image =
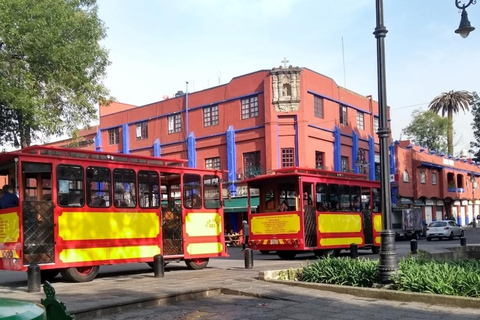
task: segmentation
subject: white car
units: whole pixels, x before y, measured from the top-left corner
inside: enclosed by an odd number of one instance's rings
[[[460,238],[464,236],[464,232],[460,226],[455,221],[449,220],[444,220],[440,221],[435,221],[430,223],[427,228],[426,233],[427,240],[430,241],[434,238],[449,238],[451,241],[455,236]]]

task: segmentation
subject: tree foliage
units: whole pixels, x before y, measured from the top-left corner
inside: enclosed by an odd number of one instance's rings
[[[469,107],[472,102],[472,94],[467,91],[451,91],[442,93],[442,94],[434,98],[429,105],[429,109],[437,113],[441,112],[443,117],[444,117],[446,113],[449,121],[449,125],[447,128],[448,154],[452,156],[454,151],[453,142],[453,114],[457,113],[461,110],[465,111],[469,111]]]
[[[12,144],[17,147],[26,147],[39,137],[59,136],[73,131],[79,127],[87,127],[90,122],[96,118],[97,104],[109,102],[108,92],[102,82],[106,74],[106,69],[109,64],[107,51],[99,43],[107,34],[103,23],[98,17],[96,0],[44,0],[40,1],[24,0],[0,0],[0,109],[1,145]]]
[[[442,117],[430,110],[426,111],[416,110],[412,113],[412,122],[405,128],[401,131],[413,142],[424,147],[426,147],[431,150],[440,151],[445,151],[447,147],[447,130],[449,126],[449,122],[447,118]]]
[[[470,152],[474,154],[475,159],[480,159],[480,99],[479,95],[475,92],[473,92],[472,95],[473,97],[472,110],[471,110],[473,118],[472,127],[475,141],[470,142]]]

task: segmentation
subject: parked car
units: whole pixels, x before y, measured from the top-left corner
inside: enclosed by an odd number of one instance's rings
[[[464,232],[460,225],[458,225],[455,221],[449,220],[444,220],[440,221],[435,221],[430,223],[427,228],[426,233],[427,240],[430,241],[434,238],[438,238],[440,239],[445,238],[449,238],[451,241],[455,237],[459,236],[459,238],[464,236]]]

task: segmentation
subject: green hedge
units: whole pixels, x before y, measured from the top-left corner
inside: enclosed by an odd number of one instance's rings
[[[399,271],[392,278],[398,290],[404,291],[451,295],[457,296],[474,297],[480,297],[480,261],[476,260],[453,261],[447,262],[439,262],[430,260],[416,259],[404,259],[399,262]]]
[[[411,258],[400,260],[398,272],[391,278],[397,290],[470,297],[480,297],[480,261],[474,260],[443,262]],[[363,258],[359,259],[326,257],[315,262],[303,268],[299,281],[366,287],[371,287],[378,282],[378,261],[369,260]]]

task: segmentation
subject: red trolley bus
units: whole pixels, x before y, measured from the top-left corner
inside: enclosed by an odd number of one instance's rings
[[[380,249],[381,216],[380,209],[380,185],[378,181],[367,180],[365,175],[312,169],[295,168],[276,169],[272,174],[260,176],[247,180],[249,198],[253,195],[259,194],[259,207],[254,210],[249,209],[248,213],[250,230],[249,243],[250,248],[266,253],[274,250],[281,259],[293,259],[298,252],[312,251],[317,255],[336,255],[343,249],[349,248],[352,243],[357,244],[358,248],[371,249],[374,253],[378,253]]]
[[[36,146],[19,151],[0,154],[0,175],[8,176],[9,183],[17,188],[19,200],[18,207],[0,208],[0,269],[24,271],[32,264],[38,264],[43,279],[49,279],[60,273],[66,280],[78,282],[91,281],[97,275],[100,265],[139,262],[153,263],[153,256],[162,254],[165,262],[184,260],[189,269],[203,269],[211,257],[228,256],[225,245],[222,200],[221,171],[188,168],[185,161],[151,157]]]

